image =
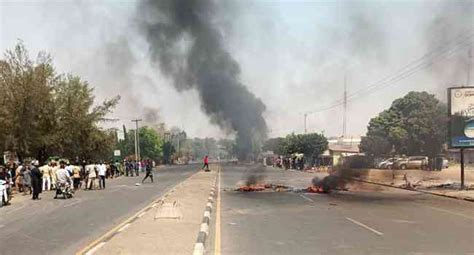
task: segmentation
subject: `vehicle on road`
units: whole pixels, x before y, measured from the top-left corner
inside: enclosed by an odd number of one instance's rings
[[[394,165],[396,169],[402,169],[400,170],[411,169],[426,169],[426,168],[428,164],[428,157],[424,156],[412,156],[405,158],[401,158],[396,161]]]

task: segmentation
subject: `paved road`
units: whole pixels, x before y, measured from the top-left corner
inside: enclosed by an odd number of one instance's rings
[[[166,167],[154,172],[155,184],[148,183],[135,187],[135,183],[140,182],[143,175],[139,177],[123,177],[106,182],[106,190],[100,191],[79,191],[73,199],[67,200],[53,200],[54,192],[43,193],[41,201],[33,201],[29,200],[0,209],[0,254],[72,254],[135,213],[167,190],[197,171],[197,166]]]
[[[248,167],[236,166],[224,166],[221,175],[221,253],[226,254],[474,254],[474,203],[443,198],[418,193],[363,184],[348,191],[330,194],[310,194],[267,192],[241,193],[229,190],[236,187],[239,181],[246,179]],[[295,179],[295,172],[287,174],[283,171],[271,168],[263,173],[268,180],[277,175],[280,180],[283,175],[288,175],[288,179]],[[212,239],[209,250],[212,255],[213,241]],[[301,180],[293,180],[302,184]]]

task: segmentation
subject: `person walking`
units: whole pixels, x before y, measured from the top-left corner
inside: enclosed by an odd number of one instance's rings
[[[203,160],[203,165],[202,169],[206,168],[205,172],[206,171],[207,172],[211,171],[209,169],[209,162],[208,155],[205,155],[205,156]]]
[[[106,177],[107,169],[106,165],[102,162],[98,165],[97,169],[98,167],[99,183],[99,188],[101,189],[105,189],[105,181]]]
[[[42,166],[39,169],[42,175],[42,190],[47,190],[47,191],[51,190],[51,171],[50,164],[46,164]]]
[[[34,200],[40,200],[39,195],[42,191],[42,175],[39,169],[38,170],[39,162],[36,160],[32,162],[31,170],[30,172],[31,178],[32,198]]]
[[[150,177],[152,184],[153,182],[152,165],[150,161],[147,161],[145,165],[146,169],[146,175],[142,181],[143,184],[145,180],[149,177]]]

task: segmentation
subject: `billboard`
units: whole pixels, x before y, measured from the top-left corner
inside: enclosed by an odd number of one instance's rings
[[[448,127],[450,140],[449,144],[451,148],[469,148],[474,147],[474,87],[453,87],[448,89],[448,103],[449,125]]]

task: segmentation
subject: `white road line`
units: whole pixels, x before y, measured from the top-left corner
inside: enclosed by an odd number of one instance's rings
[[[91,255],[93,254],[99,249],[107,243],[105,242],[101,242],[92,249],[88,251],[85,255]]]
[[[474,217],[471,217],[467,215],[460,213],[455,212],[448,210],[436,207],[434,207],[417,203],[417,204],[422,206],[428,208],[438,211],[454,215],[468,219],[473,220],[474,220]]]
[[[117,230],[117,232],[121,232],[130,226],[130,223],[128,223],[122,227],[121,228]]]
[[[146,212],[143,212],[141,213],[136,217],[140,218],[144,215],[145,215]]]
[[[71,203],[63,206],[64,208],[72,206],[77,204],[81,202],[81,200],[77,200],[77,201]]]
[[[300,194],[299,196],[308,201],[313,202],[314,202],[314,200],[304,195]]]
[[[355,224],[367,229],[380,236],[384,235],[383,233],[376,230],[360,222],[348,217],[345,218]]]

